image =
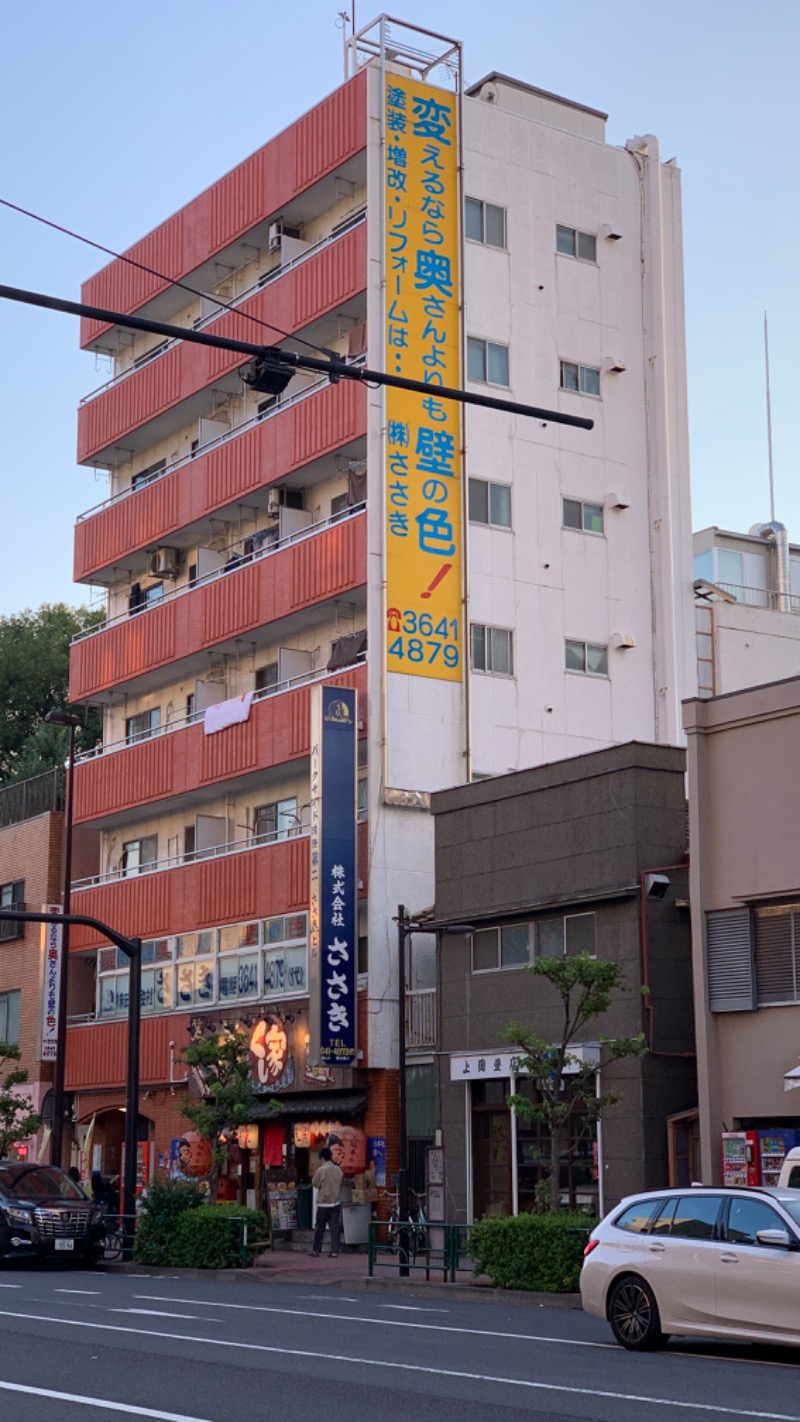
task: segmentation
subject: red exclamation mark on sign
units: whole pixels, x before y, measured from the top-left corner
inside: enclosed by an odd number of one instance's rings
[[[421,593],[421,599],[428,599],[441,581],[452,568],[452,564],[446,563],[442,567],[431,582],[427,590]]]

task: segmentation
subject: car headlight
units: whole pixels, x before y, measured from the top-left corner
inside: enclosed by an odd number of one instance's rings
[[[27,1226],[30,1226],[32,1222],[32,1211],[16,1207],[6,1206],[4,1211],[6,1216],[9,1221]]]

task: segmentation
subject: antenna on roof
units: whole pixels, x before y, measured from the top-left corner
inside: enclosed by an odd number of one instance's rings
[[[773,459],[770,379],[769,358],[768,323],[766,310],[764,316],[765,373],[766,377],[766,403],[768,447],[771,520],[775,522],[774,472]]]

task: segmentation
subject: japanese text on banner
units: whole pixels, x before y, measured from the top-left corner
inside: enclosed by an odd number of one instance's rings
[[[427,396],[388,387],[386,395],[387,442],[386,495],[387,517],[387,667],[390,671],[453,681],[462,680],[462,575],[461,406],[437,397],[437,386],[460,386],[459,180],[458,173],[457,98],[450,92],[389,74],[385,92],[386,371],[422,381],[431,388]]]

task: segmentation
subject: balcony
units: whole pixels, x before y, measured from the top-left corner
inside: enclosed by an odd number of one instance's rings
[[[207,528],[209,518],[246,497],[251,504],[271,484],[366,435],[367,417],[367,390],[353,382],[344,381],[334,386],[323,380],[268,412],[264,417],[240,425],[192,456],[170,465],[158,478],[134,490],[128,489],[81,516],[75,529],[74,580],[92,581],[122,558],[129,569],[132,555],[139,552],[144,567],[144,550],[160,544],[197,542]]]
[[[335,176],[347,178],[353,158],[367,146],[366,75],[362,71],[140,241],[124,255],[142,264],[141,268],[116,259],[83,286],[82,301],[129,313],[154,302],[153,316],[166,321],[186,296],[171,286],[170,279],[152,273],[169,273],[173,281],[196,273],[196,284],[202,284],[202,266],[247,235],[256,242],[257,230],[276,214],[306,218],[315,185],[322,185],[321,200],[330,207],[335,200]],[[103,337],[111,328],[101,321],[81,320],[81,345],[103,349]]]
[[[128,452],[146,448],[183,428],[189,418],[209,413],[198,398],[212,386],[217,392],[229,383],[232,394],[242,391],[237,372],[248,362],[238,353],[179,341],[170,343],[157,356],[103,390],[81,406],[78,413],[78,463],[108,463],[108,453],[122,442]],[[236,312],[226,312],[214,322],[214,334],[247,341],[275,339],[272,331],[246,318],[251,317],[285,333],[309,328],[331,311],[345,312],[366,289],[367,271],[366,222],[348,231],[250,296]],[[335,331],[322,330],[316,339],[325,342],[335,337]]]
[[[195,586],[185,585],[157,603],[104,625],[73,643],[70,664],[70,700],[74,703],[87,698],[98,699],[125,684],[128,690],[143,692],[159,684],[158,670],[169,666],[171,678],[182,678],[206,667],[208,651],[235,650],[237,639],[268,627],[270,641],[309,622],[308,610],[363,587],[366,582],[366,516],[362,513],[312,528],[287,545],[267,548],[243,566],[223,570]]]
[[[436,988],[408,990],[406,994],[405,1017],[406,1046],[408,1050],[420,1050],[433,1048],[436,1044]]]
[[[362,664],[333,675],[323,669],[290,683],[255,694],[249,720],[212,736],[205,736],[202,721],[186,719],[160,727],[155,734],[132,745],[125,740],[87,754],[75,768],[75,823],[102,828],[110,819],[117,825],[132,818],[140,806],[159,801],[159,812],[186,806],[208,800],[211,787],[224,782],[226,793],[235,793],[268,768],[308,757],[310,748],[310,686],[314,683],[357,687],[359,695],[359,718],[366,721],[366,666]]]
[[[774,611],[788,611],[795,614],[800,614],[800,595],[794,594],[785,594],[786,606],[782,608],[781,601],[782,595],[775,589],[754,588],[741,585],[719,582],[714,585],[735,599],[738,603],[748,606]]]
[[[65,1070],[65,1086],[68,1091],[121,1088],[127,1080],[127,1022],[119,1021],[68,1025]],[[174,1057],[179,1057],[181,1047],[187,1040],[190,1017],[187,1013],[176,1012],[167,1016],[143,1018],[141,1026],[140,1069],[142,1087],[170,1084],[173,1073],[173,1056],[169,1043],[174,1042]],[[185,1071],[176,1062],[173,1074],[181,1081]]]
[[[187,926],[202,928],[290,913],[308,908],[309,890],[309,835],[305,834],[267,844],[252,839],[233,846],[223,846],[214,856],[177,861],[161,861],[161,866],[131,877],[105,876],[102,882],[94,880],[73,884],[73,912],[98,918],[125,934],[151,938],[187,932]],[[70,936],[70,951],[81,952],[106,945],[102,936],[86,926],[73,926]],[[366,885],[369,846],[367,821],[358,826],[358,873]]]
[[[64,770],[54,769],[0,789],[0,829],[46,813],[64,810]]]

